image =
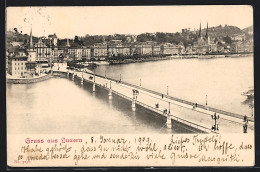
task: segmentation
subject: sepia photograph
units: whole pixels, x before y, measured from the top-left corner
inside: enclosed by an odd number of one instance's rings
[[[199,142],[199,147],[189,152],[181,146],[183,155],[194,159],[206,166],[237,163],[237,165],[253,165],[254,159],[254,54],[253,8],[248,5],[188,5],[176,6],[60,6],[6,7],[6,95],[7,145],[8,163],[12,166],[46,166],[39,160],[54,160],[47,165],[68,166],[49,155],[48,146],[54,142],[56,148],[74,154],[73,145],[82,143],[86,145],[97,143],[92,148],[96,151],[103,144],[123,144],[121,151],[127,150],[128,155],[115,155],[115,163],[111,162],[112,153],[109,160],[103,153],[104,162],[95,160],[97,165],[113,164],[135,166],[151,165],[149,163],[126,162],[126,158],[141,159],[146,156],[146,161],[156,157],[163,161],[150,162],[156,165],[169,165],[165,160],[169,151],[170,165],[195,166],[195,160],[191,163],[181,162],[183,156],[171,151],[154,145],[168,144],[167,136],[173,145],[186,140],[186,148],[191,149]],[[93,153],[91,147],[82,147],[80,156],[63,154],[59,157],[75,158],[72,165],[77,165],[79,160],[86,160],[85,152]],[[223,151],[220,157],[208,158],[201,154],[195,153],[205,149],[211,156],[216,151]],[[125,144],[131,145],[130,151],[138,143],[146,143],[149,147],[138,147],[130,154]],[[228,151],[244,151],[239,158],[228,154]],[[144,156],[142,149],[151,150],[154,154]],[[96,158],[102,159],[101,155],[89,155],[92,161]],[[247,162],[240,157],[250,153],[250,158],[244,156]],[[108,150],[114,152],[116,148],[107,146]],[[57,148],[65,143],[67,147]],[[221,142],[223,146],[216,146]],[[67,148],[71,143],[71,149]],[[46,150],[46,156],[42,153]]]

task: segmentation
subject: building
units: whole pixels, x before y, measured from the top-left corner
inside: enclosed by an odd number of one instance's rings
[[[54,33],[53,35],[49,35],[48,37],[51,43],[51,45],[56,46],[57,46],[57,39],[58,41],[56,34]]]
[[[161,51],[161,47],[158,45],[153,45],[152,50],[152,54],[154,55],[158,55],[162,54]]]
[[[95,57],[93,58],[103,60],[107,57],[108,51],[107,52],[108,47],[107,44],[101,43],[96,43],[92,48],[91,57]]]
[[[198,38],[197,42],[194,42],[193,47],[195,50],[197,54],[204,54],[217,52],[217,44],[213,41],[211,40],[209,35],[208,32],[208,24],[207,22],[207,27],[205,36],[203,38],[201,31],[201,25],[200,23],[199,35],[198,33]]]
[[[230,48],[230,52],[233,53],[252,53],[253,51],[253,45],[248,42],[244,42],[238,41],[239,42],[235,42],[231,43]]]
[[[175,55],[179,54],[179,47],[177,45],[169,43],[166,43],[162,45],[161,48],[162,54],[167,55]]]
[[[140,44],[135,46],[135,54],[142,55],[152,55],[153,49],[153,48],[151,44],[146,44],[148,43],[144,44]]]
[[[242,42],[240,41],[236,42],[231,43],[230,48],[230,52],[233,53],[240,53],[244,52],[244,46]]]
[[[222,45],[217,45],[217,52],[220,53],[225,53],[225,47]]]
[[[46,41],[47,43],[46,38],[44,42],[43,39],[39,39],[37,43],[34,46],[34,48],[36,52],[36,61],[44,61],[49,60],[52,55],[52,50],[50,46],[50,44],[46,45]]]
[[[110,46],[122,45],[122,40],[110,40],[108,43],[109,47]]]
[[[235,34],[231,37],[232,41],[244,41],[245,39],[245,34]]]
[[[28,52],[26,50],[22,49],[18,49],[17,51],[8,58],[8,72],[10,75],[18,77],[22,77],[26,76],[27,71],[26,67],[26,63],[28,59]]]
[[[26,64],[25,62],[27,72],[26,70],[26,72],[27,76],[25,77],[33,77],[36,73],[36,68],[37,64],[36,59],[37,54],[33,45],[32,36],[32,29],[31,27],[30,38],[30,42],[28,50],[27,48],[28,58]]]
[[[191,55],[196,54],[196,51],[191,44],[188,44],[185,50],[185,54],[187,54]]]
[[[86,47],[82,47],[82,59],[84,59],[89,60],[91,57],[91,49]]]
[[[119,45],[117,46],[109,46],[108,49],[108,57],[122,56],[126,56],[131,55],[131,47],[127,45]]]

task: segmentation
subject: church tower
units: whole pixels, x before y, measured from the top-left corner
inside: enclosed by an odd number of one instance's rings
[[[33,44],[32,31],[32,25],[31,27],[30,36],[30,40],[29,49],[27,51],[29,55],[28,56],[28,61],[36,61],[36,50],[35,52]]]
[[[36,64],[37,66],[36,59],[36,52],[33,45],[32,32],[32,27],[31,25],[30,37],[30,41],[29,48],[27,50],[28,54],[28,58],[26,63],[25,63],[27,71],[27,77],[33,77],[35,75],[36,71]]]
[[[200,39],[201,35],[201,21],[200,23],[200,27],[198,36]]]
[[[206,31],[205,38],[208,38],[208,21],[207,23],[207,27]]]
[[[69,40],[67,38],[67,42],[66,47],[70,47]]]
[[[208,43],[209,45],[210,43],[210,38],[208,34],[208,21],[207,23],[207,27],[205,37]]]

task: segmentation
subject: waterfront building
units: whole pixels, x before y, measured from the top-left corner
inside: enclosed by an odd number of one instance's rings
[[[26,50],[22,49],[19,49],[9,57],[8,58],[8,73],[13,76],[20,77],[22,77],[26,75],[26,71],[27,71],[26,67],[26,63],[28,58],[28,52]]]
[[[236,42],[232,42],[230,46],[230,52],[233,53],[244,53],[253,52],[253,45],[249,42],[245,42],[240,41]]]
[[[91,57],[91,49],[86,47],[82,47],[82,59],[84,59],[89,60]]]
[[[240,53],[244,52],[244,46],[242,42],[240,41],[236,42],[231,43],[230,48],[230,52],[233,53]]]
[[[217,50],[217,44],[213,42],[215,41],[210,41],[209,39],[208,47],[208,51],[206,52],[210,53],[214,53],[217,52],[218,48]]]
[[[161,48],[162,54],[167,55],[175,55],[179,54],[179,48],[176,44],[166,43],[162,45]]]
[[[178,47],[178,51],[179,50],[177,54],[185,54],[185,47],[183,43],[181,42],[180,42],[177,47]]]
[[[68,50],[68,55],[69,53],[71,57],[75,60],[81,60],[82,58],[82,52],[81,48],[74,47],[70,47]]]
[[[93,47],[92,48],[91,58],[92,57],[96,58],[94,59],[99,59],[104,60],[107,56],[108,50],[107,52],[108,47],[107,44],[103,43],[95,43]]]
[[[188,44],[186,48],[185,53],[190,55],[195,54],[196,54],[196,51],[191,44]]]
[[[153,49],[151,44],[146,44],[148,43],[144,44],[139,44],[135,46],[135,53],[139,55],[152,55],[152,51]]]
[[[161,51],[161,47],[158,45],[153,45],[152,50],[152,54],[154,55],[158,55],[162,54]]]
[[[225,49],[223,45],[217,45],[217,52],[220,53],[225,53]]]
[[[127,45],[119,45],[115,46],[108,46],[108,57],[121,56],[126,56],[131,55],[131,47]]]

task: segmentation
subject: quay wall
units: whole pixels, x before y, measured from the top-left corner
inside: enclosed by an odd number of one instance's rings
[[[50,73],[46,75],[41,77],[33,78],[21,78],[17,79],[19,78],[15,79],[11,78],[7,78],[6,81],[7,83],[18,84],[28,84],[42,81],[46,80],[52,77],[52,73]]]

